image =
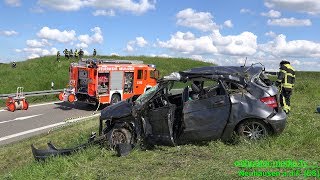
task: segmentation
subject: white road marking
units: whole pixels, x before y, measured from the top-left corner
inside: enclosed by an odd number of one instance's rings
[[[23,120],[28,119],[42,115],[44,114],[36,114],[38,115],[34,115],[28,116],[20,117],[10,120],[0,122],[0,124],[10,122],[16,121],[20,121]]]
[[[0,138],[0,142],[3,141],[20,136],[31,133],[39,131],[46,129],[52,128],[58,126],[64,125],[65,124],[74,122],[79,121],[83,119],[85,119],[98,116],[99,115],[101,114],[99,113],[97,114],[96,114],[89,116],[79,118],[70,120],[63,122],[61,122],[49,125],[37,128],[29,130],[14,134],[3,137]]]
[[[35,107],[40,106],[53,104],[62,102],[64,101],[54,101],[56,102],[52,102],[37,104],[31,105],[28,107]]]
[[[0,142],[6,140],[20,136],[31,133],[42,130],[50,128],[61,125],[65,124],[67,122],[61,122],[59,123],[53,124],[45,126],[42,127],[29,130],[14,134],[3,137],[0,138]]]

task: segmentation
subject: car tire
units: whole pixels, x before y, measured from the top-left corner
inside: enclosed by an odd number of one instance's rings
[[[128,129],[121,127],[120,128],[114,127],[107,133],[107,138],[111,149],[114,149],[117,144],[131,144],[132,142],[132,134]]]
[[[116,103],[120,101],[121,101],[121,97],[117,94],[113,94],[110,102],[111,105]]]
[[[260,120],[252,119],[248,120],[247,120],[240,123],[237,129],[237,133],[239,136],[249,140],[257,140],[262,139],[268,136],[269,134],[269,129],[267,125],[267,124]]]

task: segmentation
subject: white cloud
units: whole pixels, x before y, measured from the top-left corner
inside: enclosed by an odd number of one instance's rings
[[[141,0],[138,2],[131,0],[114,0],[110,1],[102,0],[91,0],[89,4],[88,5],[98,8],[113,9],[117,9],[123,11],[127,11],[132,12],[137,14],[141,14],[146,12],[149,10],[155,9],[155,1]]]
[[[139,47],[143,47],[149,43],[142,37],[136,37],[136,43]]]
[[[33,53],[31,54],[26,58],[30,59],[39,58],[41,56],[38,54]]]
[[[62,0],[64,1],[58,0],[38,0],[38,3],[40,6],[47,7],[58,10],[65,11],[76,11],[80,9],[82,7],[88,4],[89,1],[81,0]]]
[[[95,16],[115,16],[115,11],[113,10],[97,10],[92,13],[94,17]]]
[[[277,18],[281,17],[281,12],[273,10],[268,11],[270,12],[264,13],[266,12],[261,13],[262,16],[265,16],[271,18]]]
[[[273,19],[269,19],[267,23],[269,24],[267,25],[280,26],[285,26],[283,27],[290,26],[311,26],[312,24],[311,20],[309,19],[298,19],[291,17],[292,18],[287,18]]]
[[[135,40],[132,40],[128,42],[126,46],[125,51],[129,52],[133,52],[135,50],[135,46],[141,47],[145,47],[148,43],[143,37],[136,37]]]
[[[57,29],[51,29],[48,27],[43,27],[37,34],[37,36],[41,38],[53,40],[63,43],[66,43],[75,40],[76,38],[75,39],[76,34],[74,30],[66,31],[67,30],[61,31]]]
[[[243,8],[241,10],[240,8],[240,13],[243,14],[254,14],[254,12],[249,9]]]
[[[244,32],[238,35],[234,35],[222,36],[218,30],[214,30],[210,35],[198,37],[194,37],[196,36],[190,32],[184,33],[180,31],[173,35],[171,35],[171,39],[167,41],[162,41],[158,40],[158,46],[169,49],[176,52],[184,54],[199,55],[223,55],[242,56],[246,56],[255,54],[258,46],[257,43],[257,36],[250,32]]]
[[[265,35],[270,37],[275,38],[277,36],[276,33],[272,32],[274,31],[268,31],[270,32],[266,32]]]
[[[49,40],[43,39],[40,41],[39,41],[35,39],[32,40],[28,40],[26,41],[26,45],[29,47],[38,47],[51,46],[51,44],[47,41]]]
[[[134,50],[134,46],[133,48],[134,41],[129,41],[126,46],[126,49],[124,49],[128,52],[133,52]]]
[[[17,32],[13,30],[3,30],[5,31],[0,31],[0,35],[9,36],[18,35],[18,32]]]
[[[91,7],[99,9],[113,9],[123,11],[128,11],[137,14],[141,14],[146,12],[149,10],[155,9],[155,1],[151,2],[147,0],[139,0],[139,2],[137,2],[133,0],[114,0],[110,1],[102,0],[63,0],[65,1],[57,0],[39,0],[38,3],[39,5],[62,11],[76,11],[82,8],[89,7]]]
[[[190,32],[183,33],[183,32],[178,31],[175,35],[171,35],[171,39],[167,41],[162,41],[158,40],[158,45],[163,48],[167,48],[184,54],[213,54],[217,53],[217,49],[212,43],[212,39],[208,36],[204,36],[197,38],[196,39],[195,35]]]
[[[117,53],[113,53],[115,52],[111,53],[110,52],[110,56],[121,56]]]
[[[159,57],[168,58],[173,57],[169,55],[164,53],[165,54],[151,54],[148,56],[155,57]]]
[[[210,31],[216,29],[220,28],[219,27],[214,21],[213,23],[213,16],[208,12],[197,12],[194,10],[190,8],[186,9],[185,9],[177,13],[176,17],[177,19],[177,25],[194,28],[203,31]]]
[[[23,50],[17,49],[15,51],[20,53],[23,52],[28,53],[27,58],[31,59],[40,57],[42,56],[55,55],[58,50],[56,49],[58,48],[54,48],[54,47],[49,50],[47,49],[45,49],[33,47],[29,48],[30,47],[26,48],[21,49]]]
[[[234,27],[233,26],[233,24],[231,20],[228,20],[224,22],[224,26],[230,28]]]
[[[320,44],[312,41],[302,40],[296,40],[288,41],[286,40],[286,36],[282,34],[280,34],[272,41],[267,42],[269,43],[259,45],[259,49],[276,57],[280,57],[284,58],[289,57],[310,58],[319,58],[320,56]]]
[[[18,7],[21,6],[21,1],[19,0],[5,0],[5,3],[9,5],[10,6],[14,7]]]
[[[87,44],[82,42],[83,43],[80,43],[76,44],[76,47],[81,48],[88,48],[88,45]]]
[[[191,55],[191,58],[197,60],[204,60],[204,58],[200,55]]]
[[[265,0],[265,6],[269,8],[273,8],[287,10],[295,12],[305,13],[312,14],[319,14],[320,12],[320,1],[318,0]]]
[[[211,36],[212,42],[217,48],[219,53],[221,54],[228,55],[245,56],[252,55],[256,53],[257,45],[257,36],[250,32],[244,32],[238,35],[234,35],[222,36],[218,30],[215,30]]]
[[[102,32],[100,27],[95,27],[90,30],[94,33],[92,36],[90,36],[87,34],[83,35],[79,35],[78,38],[78,39],[81,43],[86,44],[88,45],[93,43],[97,43],[101,44],[103,41],[103,37]]]

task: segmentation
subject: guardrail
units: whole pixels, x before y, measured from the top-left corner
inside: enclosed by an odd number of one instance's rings
[[[32,96],[50,95],[54,94],[58,94],[64,90],[62,89],[59,89],[55,90],[47,90],[41,91],[25,92],[23,93],[25,97]],[[0,94],[0,99],[5,99],[10,96],[15,96],[16,94],[17,93],[13,93],[9,94]]]

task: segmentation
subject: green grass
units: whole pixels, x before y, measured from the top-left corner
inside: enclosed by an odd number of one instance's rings
[[[46,90],[50,90],[51,86],[51,81],[55,82],[55,89],[61,89],[65,88],[69,81],[69,66],[73,59],[66,60],[63,56],[60,63],[56,61],[56,56],[46,56],[21,62],[17,62],[17,67],[13,69],[10,64],[0,64],[0,85],[0,94],[15,93],[18,86],[23,86],[25,92]],[[97,58],[114,59],[141,60],[146,64],[155,64],[160,72],[160,76],[167,75],[173,71],[182,70],[186,70],[194,67],[205,66],[210,64],[208,63],[182,58],[172,58],[152,57],[138,56],[140,57],[130,56],[126,57],[110,56],[100,56]],[[35,102],[39,102],[57,100],[57,96],[51,96],[47,96],[33,97],[28,98],[28,101],[32,103]],[[4,101],[0,99],[0,107],[4,105]]]

